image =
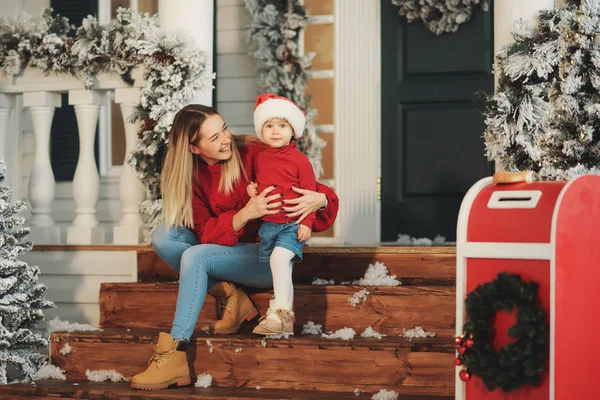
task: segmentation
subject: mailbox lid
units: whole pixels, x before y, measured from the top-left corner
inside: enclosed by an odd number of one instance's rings
[[[566,182],[559,182],[542,182],[510,184],[506,185],[490,184],[480,191],[474,200],[469,215],[467,233],[467,242],[548,243],[550,239],[553,213],[558,198]]]

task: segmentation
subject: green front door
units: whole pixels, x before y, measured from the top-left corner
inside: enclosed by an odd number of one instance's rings
[[[482,135],[484,127],[481,112],[474,107],[473,98],[477,91],[493,92],[494,79],[491,71],[493,60],[493,14],[478,9],[470,22],[462,25],[457,33],[437,36],[419,22],[408,24],[390,0],[381,0],[382,22],[382,130],[381,235],[382,241],[395,241],[399,233],[420,237],[433,237],[439,233],[452,241],[456,238],[456,221],[461,201],[468,188],[479,179],[491,175],[493,166],[485,159]]]

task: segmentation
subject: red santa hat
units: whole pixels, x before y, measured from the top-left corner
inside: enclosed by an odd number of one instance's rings
[[[256,135],[262,140],[262,129],[264,124],[268,121],[275,118],[281,118],[287,120],[293,128],[296,138],[302,137],[306,121],[305,112],[301,110],[294,102],[287,98],[282,96],[277,96],[273,94],[263,94],[257,97],[256,104],[254,111],[254,123]]]

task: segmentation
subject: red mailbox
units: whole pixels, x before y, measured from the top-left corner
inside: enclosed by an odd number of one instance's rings
[[[465,383],[458,378],[460,368],[456,372],[456,400],[555,400],[600,399],[600,388],[597,363],[600,356],[600,314],[600,176],[588,175],[566,182],[541,182],[506,184],[494,184],[491,178],[482,179],[471,188],[462,202],[457,225],[457,270],[456,285],[457,303],[456,322],[457,336],[462,333],[465,315],[464,299],[478,285],[493,281],[500,272],[519,274],[524,281],[538,281],[541,305],[547,313],[550,330],[548,366],[539,387],[525,387],[504,394],[499,388],[490,393],[478,377],[473,377]],[[499,313],[494,322],[496,332],[495,345],[499,347],[509,340],[507,330],[514,322],[514,314]]]

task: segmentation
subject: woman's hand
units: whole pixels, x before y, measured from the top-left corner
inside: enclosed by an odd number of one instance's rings
[[[269,193],[275,189],[275,186],[270,186],[262,191],[259,195],[251,198],[242,210],[245,216],[249,220],[257,219],[267,215],[277,214],[277,213],[281,212],[281,203],[280,201],[272,203],[273,201],[281,198],[282,194],[280,193],[268,196]]]
[[[292,218],[300,216],[295,223],[299,224],[311,213],[316,211],[325,206],[326,202],[326,198],[325,194],[319,193],[314,191],[298,188],[293,186],[291,189],[300,194],[301,196],[295,199],[285,200],[284,204],[293,206],[282,207],[288,213],[286,217]]]

